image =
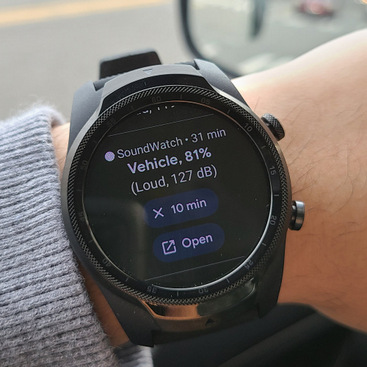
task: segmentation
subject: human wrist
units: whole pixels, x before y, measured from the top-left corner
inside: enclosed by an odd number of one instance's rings
[[[285,130],[285,138],[279,144],[285,157],[288,167],[291,179],[292,187],[292,199],[304,201],[309,211],[309,205],[308,201],[303,194],[303,186],[302,173],[300,159],[298,152],[307,147],[301,147],[301,144],[305,144],[305,140],[301,139],[295,144],[290,143],[294,138],[294,123],[289,112],[297,110],[296,114],[303,116],[294,100],[288,99],[290,87],[284,80],[280,79],[277,86],[270,86],[269,79],[273,77],[269,72],[265,72],[247,76],[236,79],[233,82],[243,95],[246,101],[258,116],[262,116],[265,113],[269,112],[276,116],[282,124]],[[304,264],[305,259],[301,252],[307,249],[306,231],[309,224],[309,219],[307,215],[305,222],[301,231],[293,233],[288,231],[286,247],[284,273],[279,298],[279,302],[284,303],[312,303],[307,297],[309,293],[305,290],[305,286],[309,285],[307,279],[310,273],[304,269]],[[300,247],[302,250],[295,254],[293,249]],[[301,267],[292,265],[298,263],[303,263]],[[299,274],[301,270],[304,270],[304,275]],[[302,285],[303,279],[306,284]]]
[[[306,218],[302,230],[297,233],[288,232],[283,280],[278,302],[304,303],[312,306],[337,321],[362,330],[367,330],[366,314],[367,298],[365,291],[367,279],[366,268],[367,256],[364,243],[367,232],[366,225],[367,189],[365,183],[365,168],[367,164],[364,146],[367,136],[367,128],[363,122],[367,113],[364,97],[367,92],[367,76],[365,69],[367,58],[363,50],[367,45],[367,31],[361,31],[331,43],[281,67],[239,79],[234,81],[251,107],[259,115],[271,111],[282,123],[287,136],[279,143],[288,165],[292,183],[293,199],[300,199],[306,203]],[[347,51],[342,56],[339,49]]]
[[[234,81],[242,91],[251,108],[259,115],[270,111],[281,121],[286,133],[285,137],[279,144],[285,157],[291,178],[293,199],[305,201],[306,207],[306,219],[301,231],[296,233],[288,232],[287,239],[283,279],[278,302],[285,303],[302,303],[314,306],[323,302],[324,293],[320,276],[320,271],[315,262],[315,248],[322,248],[322,244],[326,239],[327,233],[318,233],[325,227],[324,218],[321,213],[326,205],[320,201],[327,194],[328,178],[319,175],[319,168],[327,174],[327,162],[324,161],[322,152],[318,155],[317,133],[311,121],[319,121],[323,117],[318,115],[317,101],[309,100],[305,102],[295,91],[294,85],[287,80],[287,75],[282,79],[277,76],[277,85],[274,84],[272,71],[268,71]],[[318,157],[318,166],[316,171],[312,157]],[[326,167],[321,169],[321,164]],[[269,83],[269,79],[273,81]]]

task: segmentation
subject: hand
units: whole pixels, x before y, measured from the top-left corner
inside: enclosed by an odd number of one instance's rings
[[[289,232],[286,247],[284,274],[279,301],[308,304],[335,320],[360,330],[367,331],[367,148],[367,105],[366,101],[367,91],[367,29],[347,36],[323,46],[287,64],[271,70],[237,79],[235,83],[250,106],[260,116],[266,112],[272,112],[282,123],[287,136],[279,142],[289,167],[294,199],[304,201],[306,206],[305,223],[300,232]]]
[[[84,278],[86,287],[96,313],[100,321],[105,332],[109,338],[112,346],[116,347],[128,342],[128,338],[107,302],[105,298],[94,281],[84,268],[80,264],[79,268]],[[52,129],[52,135],[56,157],[58,163],[61,177],[65,161],[67,150],[69,131],[69,124],[65,124],[63,125],[57,126]]]

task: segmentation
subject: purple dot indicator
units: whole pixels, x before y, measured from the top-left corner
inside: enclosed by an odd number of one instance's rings
[[[109,151],[105,153],[105,157],[104,155],[106,161],[111,162],[115,159],[115,154],[113,152]]]

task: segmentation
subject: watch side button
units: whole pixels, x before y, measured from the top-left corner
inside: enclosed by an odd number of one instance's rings
[[[278,141],[284,138],[285,134],[284,130],[281,124],[278,119],[274,116],[268,113],[265,113],[261,118],[262,120],[267,126]]]
[[[289,228],[292,230],[300,230],[302,227],[304,221],[305,213],[305,205],[303,202],[299,201],[293,201],[292,206],[292,214],[290,223]]]

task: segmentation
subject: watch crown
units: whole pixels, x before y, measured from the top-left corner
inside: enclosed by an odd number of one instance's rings
[[[292,206],[292,214],[291,221],[288,227],[292,230],[300,230],[303,224],[305,215],[305,205],[303,202],[299,201],[293,201]]]
[[[267,126],[271,131],[274,136],[278,141],[284,138],[285,134],[284,130],[278,119],[271,114],[267,113],[261,117],[262,120]]]

